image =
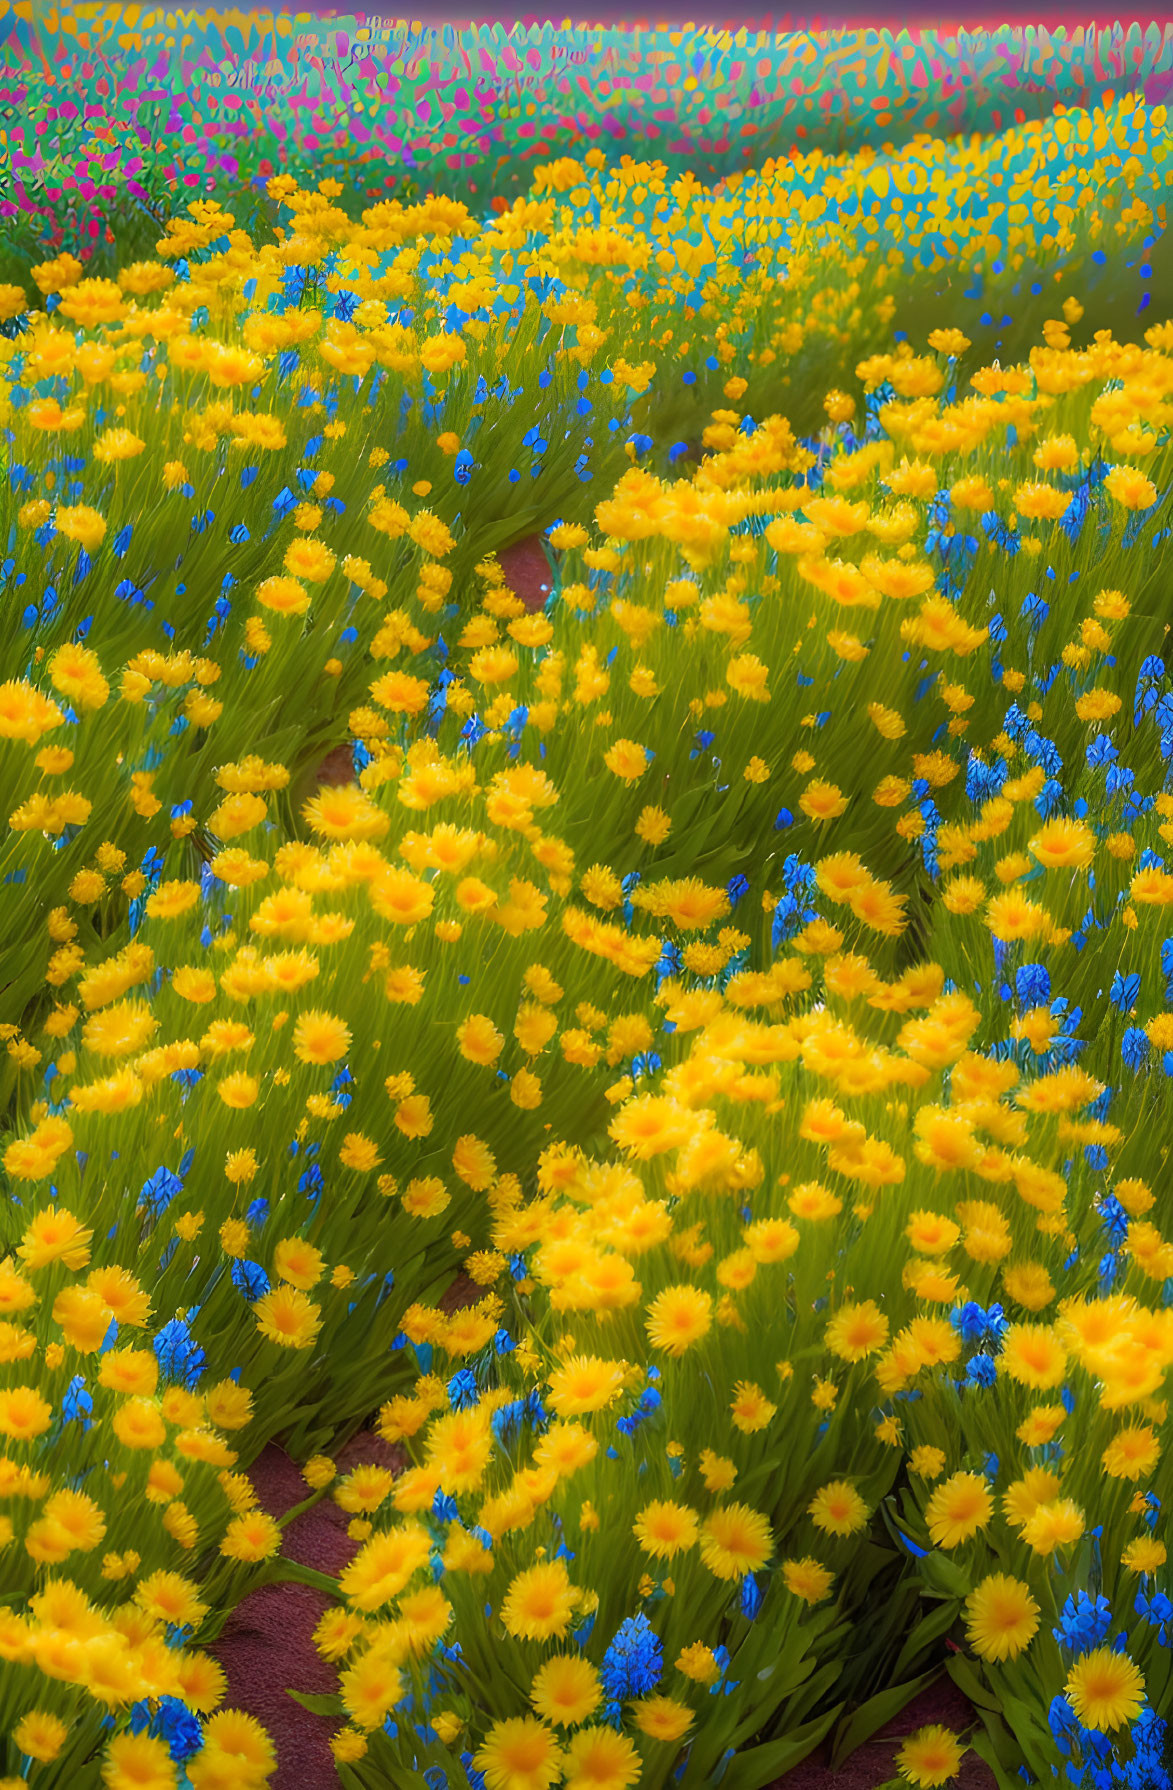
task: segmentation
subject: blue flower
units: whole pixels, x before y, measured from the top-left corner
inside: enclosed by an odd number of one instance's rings
[[[519,1429],[524,1413],[524,1400],[515,1400],[497,1408],[493,1413],[490,1421],[493,1434],[502,1446],[506,1446],[513,1435]]]
[[[1020,966],[1015,975],[1015,991],[1018,999],[1024,1008],[1049,1004],[1051,997],[1051,983],[1049,973],[1044,964],[1033,963]]]
[[[1064,1754],[1069,1754],[1071,1749],[1071,1739],[1078,1727],[1078,1723],[1073,1709],[1064,1697],[1056,1696],[1052,1700],[1048,1710],[1048,1723],[1054,1740]]]
[[[977,1342],[985,1332],[985,1311],[978,1303],[971,1301],[959,1307],[952,1308],[949,1315],[952,1326],[966,1342]]]
[[[975,753],[971,752],[965,771],[965,795],[978,806],[1001,794],[1001,789],[1011,771],[1005,759],[999,759],[993,764],[988,764]]]
[[[663,1671],[661,1642],[643,1613],[625,1620],[617,1631],[604,1656],[600,1670],[602,1684],[609,1700],[624,1703],[650,1693],[659,1682]]]
[[[244,1296],[249,1303],[255,1303],[270,1291],[269,1279],[262,1265],[243,1259],[233,1261],[231,1272],[232,1283]]]
[[[193,1337],[188,1322],[177,1318],[168,1323],[154,1336],[153,1346],[161,1372],[165,1379],[192,1389],[198,1383],[206,1366],[206,1354]]]
[[[1102,1644],[1107,1637],[1111,1626],[1111,1609],[1106,1596],[1098,1596],[1093,1600],[1081,1589],[1075,1597],[1069,1594],[1060,1617],[1060,1626],[1052,1631],[1055,1639],[1063,1647],[1076,1654],[1092,1650]]]
[[[1040,817],[1045,820],[1050,818],[1060,808],[1063,797],[1063,786],[1055,777],[1049,777],[1035,800],[1034,806]]]
[[[548,1427],[549,1418],[541,1399],[539,1390],[535,1387],[526,1396],[522,1403],[524,1419],[538,1432]]]
[[[1123,1781],[1128,1790],[1168,1790],[1173,1781],[1167,1762],[1167,1736],[1166,1723],[1147,1705],[1141,1711],[1132,1726],[1130,1736],[1134,1750],[1133,1757],[1122,1765]]]
[[[739,1603],[742,1614],[752,1621],[756,1618],[765,1596],[753,1575],[747,1574],[741,1583]]]
[[[662,1400],[660,1392],[650,1387],[645,1390],[633,1412],[626,1416],[618,1418],[616,1428],[624,1435],[631,1435],[639,1426],[644,1421],[660,1407]]]
[[[1130,1026],[1125,1031],[1121,1046],[1121,1053],[1126,1066],[1133,1071],[1139,1070],[1148,1056],[1150,1048],[1149,1038],[1141,1027]]]
[[[986,1342],[995,1355],[998,1351],[1007,1325],[1002,1306],[996,1303],[986,1310],[974,1301],[969,1301],[951,1310],[949,1316],[952,1326],[965,1341],[971,1345]]]
[[[475,1376],[468,1368],[459,1369],[448,1383],[447,1392],[451,1409],[458,1411],[468,1409],[479,1403],[479,1390]]]
[[[1165,1645],[1164,1629],[1173,1621],[1173,1602],[1166,1594],[1158,1592],[1150,1598],[1141,1593],[1137,1594],[1134,1606],[1136,1612],[1149,1626],[1157,1626],[1161,1631],[1158,1636],[1159,1643]]]
[[[470,1751],[460,1754],[460,1761],[465,1773],[471,1790],[486,1790],[486,1781],[484,1775],[475,1769],[473,1762],[474,1756]]]
[[[160,1697],[159,1706],[151,1725],[151,1732],[166,1742],[173,1762],[180,1763],[199,1751],[203,1744],[202,1728],[198,1718],[177,1698],[166,1695]]]
[[[157,1217],[163,1213],[174,1197],[182,1191],[183,1183],[180,1177],[161,1165],[144,1184],[141,1190],[140,1201]]]
[[[65,1422],[79,1422],[87,1430],[90,1426],[90,1418],[93,1407],[93,1399],[86,1389],[84,1376],[78,1375],[73,1378],[67,1388],[62,1401],[62,1415]]]
[[[1110,987],[1109,998],[1119,1011],[1125,1013],[1134,1008],[1140,992],[1141,982],[1140,975],[1134,972],[1126,975],[1118,971],[1114,976]]]
[[[1122,1240],[1127,1232],[1129,1220],[1128,1215],[1116,1197],[1112,1195],[1105,1195],[1098,1202],[1098,1209],[1102,1224],[1109,1235],[1115,1241]]]

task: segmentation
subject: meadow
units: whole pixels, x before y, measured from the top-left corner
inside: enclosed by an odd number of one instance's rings
[[[899,1748],[894,1785],[948,1785],[972,1748],[998,1784],[1168,1785],[1173,1605],[1167,1561],[1173,1265],[1167,1181],[1173,1078],[1173,683],[1164,563],[1173,456],[1165,108],[1112,92],[996,130],[788,152],[711,177],[603,146],[531,160],[518,196],[357,195],[331,174],[268,173],[248,228],[221,193],[178,204],[138,253],[25,244],[0,292],[2,888],[0,1138],[0,1787],[14,1790],[253,1790],[279,1766],[262,1723],[229,1702],[215,1643],[250,1590],[297,1581],[330,1597],[314,1639],[338,1690],[315,1699],[347,1790],[765,1790],[824,1744],[841,1760],[943,1672],[971,1699],[972,1728],[923,1727]],[[349,1522],[352,1562],[331,1576],[293,1562],[248,1473],[275,1439]],[[510,588],[507,550],[538,537],[550,571],[548,600]],[[337,1469],[341,1445],[371,1422],[404,1464]]]

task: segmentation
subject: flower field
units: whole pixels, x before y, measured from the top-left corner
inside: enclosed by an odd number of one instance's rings
[[[1173,1371],[1173,675],[1167,559],[1173,444],[1169,129],[1163,105],[1112,91],[996,130],[790,150],[718,177],[600,145],[528,160],[518,197],[360,194],[299,168],[260,176],[265,212],[246,227],[225,193],[177,202],[141,255],[29,242],[0,290],[2,907],[0,1321],[0,1790],[249,1790],[286,1777],[265,1726],[230,1700],[216,1643],[256,1587],[300,1582],[329,1599],[313,1639],[337,1689],[314,1697],[345,1790],[766,1790],[822,1747],[838,1762],[946,1672],[974,1711],[969,1728],[921,1727],[895,1753],[893,1783],[934,1790],[975,1753],[996,1783],[1155,1790],[1171,1782]],[[329,1575],[284,1553],[288,1522],[327,1499],[346,1516],[353,1558]],[[303,1472],[304,1501],[280,1521],[262,1509],[249,1468],[277,1440]],[[540,539],[549,598],[510,587],[509,550]],[[336,1457],[367,1424],[401,1464],[337,1467]]]

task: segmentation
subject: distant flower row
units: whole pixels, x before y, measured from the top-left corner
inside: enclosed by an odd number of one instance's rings
[[[928,30],[766,35],[668,31],[424,28],[358,15],[325,23],[286,13],[238,15],[227,25],[215,14],[65,5],[46,24],[35,11],[14,20],[0,100],[7,142],[0,206],[14,263],[31,227],[43,246],[88,253],[163,221],[188,196],[215,197],[236,207],[277,169],[303,179],[337,176],[370,200],[400,190],[403,179],[509,199],[524,189],[535,162],[587,142],[616,160],[623,152],[654,153],[715,178],[796,148],[835,153],[908,142],[915,134],[992,131],[1132,91],[1162,100],[1173,76],[1173,27],[1075,28],[1060,36],[1021,26],[954,37]]]

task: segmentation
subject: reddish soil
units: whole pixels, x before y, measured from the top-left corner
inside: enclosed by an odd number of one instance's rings
[[[264,1587],[241,1602],[213,1649],[228,1677],[229,1704],[246,1710],[262,1722],[276,1746],[278,1765],[270,1790],[337,1790],[338,1781],[327,1741],[336,1724],[303,1708],[287,1691],[321,1696],[337,1689],[337,1673],[316,1654],[312,1631],[331,1601],[325,1593],[295,1583]],[[289,1560],[335,1576],[358,1551],[346,1532],[350,1518],[328,1496],[288,1526],[281,1549]],[[276,1445],[268,1446],[250,1472],[262,1508],[277,1518],[305,1500],[310,1493],[297,1465]],[[376,1463],[400,1471],[406,1463],[405,1453],[363,1430],[333,1456],[341,1473],[361,1464]],[[476,1302],[484,1293],[461,1273],[439,1302],[447,1312]]]
[[[212,1650],[228,1675],[228,1704],[244,1709],[261,1721],[274,1741],[279,1762],[271,1790],[337,1790],[338,1782],[327,1740],[335,1724],[306,1710],[286,1693],[324,1694],[337,1688],[336,1674],[316,1653],[312,1638],[314,1628],[331,1601],[324,1593],[294,1583],[266,1587],[243,1599]],[[293,1522],[286,1532],[282,1550],[288,1558],[324,1573],[337,1574],[358,1550],[347,1534],[348,1517],[328,1497]],[[253,1467],[251,1477],[262,1508],[278,1518],[310,1495],[298,1468],[280,1448],[270,1444]],[[370,1462],[401,1469],[403,1456],[372,1434],[364,1431],[337,1453],[336,1460],[341,1471]]]
[[[348,785],[354,781],[354,765],[352,744],[344,742],[332,749],[319,767],[316,777],[319,785],[330,787]]]
[[[551,574],[542,536],[536,534],[500,551],[497,557],[509,586],[525,603],[528,609],[535,610],[541,609],[549,595],[552,583]]]

